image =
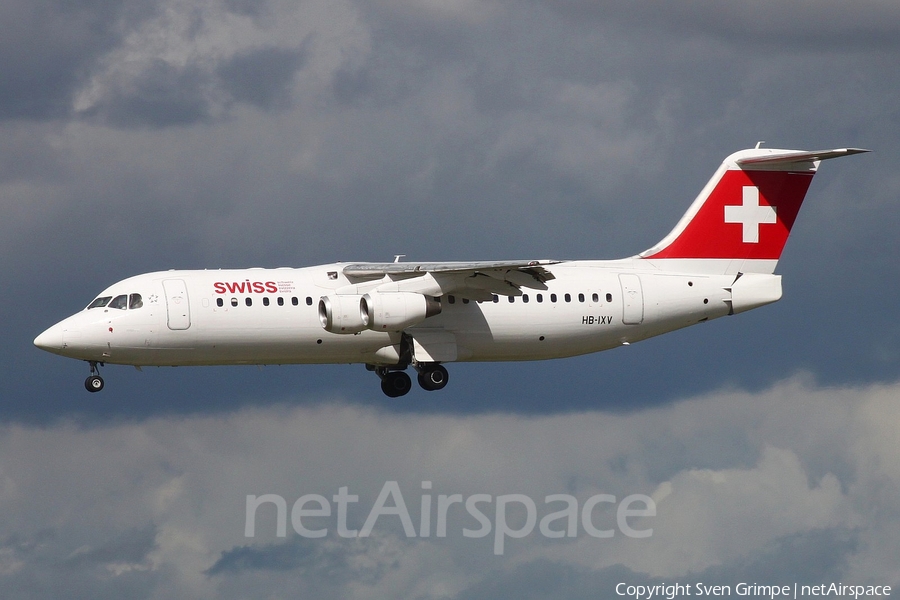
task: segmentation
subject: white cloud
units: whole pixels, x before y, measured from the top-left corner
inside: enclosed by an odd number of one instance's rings
[[[615,566],[646,577],[672,578],[759,561],[776,544],[813,535],[858,536],[839,559],[840,577],[889,583],[899,575],[886,556],[896,556],[900,450],[895,442],[900,384],[840,389],[819,388],[802,378],[783,382],[761,393],[722,392],[632,414],[581,413],[534,418],[500,414],[471,417],[390,414],[344,406],[250,410],[219,416],[152,419],[144,422],[86,427],[63,424],[41,428],[9,424],[0,431],[0,583],[13,591],[33,577],[71,572],[98,595],[115,583],[191,597],[229,597],[252,585],[267,593],[287,590],[302,573],[303,589],[329,597],[443,597],[461,594],[522,565],[554,564],[587,577]],[[359,528],[385,481],[397,481],[417,528],[423,481],[432,481],[431,494],[525,494],[535,500],[542,517],[544,495],[572,494],[582,502],[595,493],[654,495],[658,515],[633,520],[635,528],[654,528],[650,539],[591,538],[580,527],[577,539],[545,539],[536,531],[524,539],[506,539],[504,556],[492,554],[492,537],[471,540],[460,535],[461,528],[478,526],[464,511],[450,512],[447,539],[430,538],[406,539],[397,517],[381,516],[370,539],[341,539],[335,533],[334,515],[315,524],[331,529],[326,539],[307,539],[293,533],[277,538],[272,506],[259,509],[256,537],[243,537],[246,495],[279,494],[290,505],[303,494],[320,494],[330,499],[344,485],[361,500],[350,508],[350,528]],[[613,512],[596,509],[597,524],[614,524]]]

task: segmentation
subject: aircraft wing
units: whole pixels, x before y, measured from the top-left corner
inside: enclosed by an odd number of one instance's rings
[[[509,261],[438,262],[434,263],[401,262],[385,263],[357,263],[345,265],[342,273],[351,280],[369,280],[387,277],[389,281],[378,288],[383,290],[410,291],[437,296],[450,293],[456,293],[463,297],[478,300],[490,300],[492,294],[505,295],[521,295],[521,288],[547,289],[546,282],[556,278],[547,267],[560,262],[552,260],[520,260]]]
[[[385,275],[418,275],[426,273],[452,273],[512,271],[517,271],[529,275],[539,282],[544,282],[556,278],[544,266],[558,263],[561,261],[545,260],[531,260],[529,261],[489,261],[421,263],[411,262],[372,263],[358,263],[346,265],[343,269],[344,276],[366,278],[381,277]]]

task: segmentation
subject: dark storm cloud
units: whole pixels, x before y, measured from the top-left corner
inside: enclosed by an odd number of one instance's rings
[[[376,87],[377,83],[376,81],[377,77],[372,74],[369,69],[363,68],[350,69],[349,67],[337,70],[333,78],[332,89],[335,98],[340,104],[351,105],[356,104],[360,100],[372,94]]]
[[[343,586],[353,581],[369,585],[376,585],[396,564],[365,560],[368,553],[378,552],[379,540],[371,538],[358,539],[349,544],[331,543],[297,536],[280,543],[238,546],[221,553],[221,557],[204,573],[211,577],[227,574],[232,576],[243,573],[261,572],[264,577],[266,571],[292,571],[295,576],[312,579],[341,581]]]
[[[254,17],[258,17],[267,13],[269,9],[268,4],[265,0],[224,0],[224,4],[227,9],[236,14]]]
[[[766,49],[762,44],[783,47],[803,47],[826,50],[850,45],[871,48],[898,46],[897,32],[900,28],[900,7],[890,1],[870,0],[852,4],[837,0],[808,0],[786,3],[778,2],[722,3],[711,0],[690,0],[674,3],[640,0],[625,4],[602,2],[560,2],[553,0],[546,4],[577,23],[615,22],[640,29],[648,29],[667,35],[697,35],[717,38],[728,44],[757,45],[759,49]]]
[[[89,75],[97,59],[121,41],[123,33],[151,15],[156,5],[151,3],[110,0],[93,0],[74,2],[48,0],[32,1],[10,0],[0,6],[0,120],[20,119],[41,120],[65,117],[71,113],[73,96]]]
[[[771,585],[788,585],[794,582],[812,585],[840,578],[846,574],[849,563],[859,546],[859,534],[851,528],[832,528],[812,529],[772,540],[757,552],[721,565],[715,565],[693,575],[692,580],[733,585],[738,581],[771,582]]]
[[[302,48],[297,50],[270,47],[245,51],[231,57],[217,68],[217,74],[221,81],[223,87],[235,101],[245,102],[264,110],[288,107],[290,103],[293,79],[296,72],[301,69],[306,59],[306,53]]]
[[[15,535],[0,546],[4,598],[12,600],[40,597],[63,597],[77,599],[126,597],[141,597],[160,582],[160,574],[153,571],[147,555],[155,549],[156,529],[152,526],[127,531],[111,539],[101,541],[97,547],[69,548],[61,532],[49,529],[40,530],[29,540]]]
[[[105,543],[96,548],[81,548],[74,552],[65,559],[64,564],[72,568],[95,567],[104,567],[110,564],[120,563],[129,564],[139,564],[147,561],[149,553],[157,549],[156,538],[158,534],[158,528],[150,524],[143,528],[131,530],[123,533],[116,538]]]
[[[53,130],[53,124],[17,123],[7,123],[0,134],[0,185],[15,182],[42,181],[59,181],[65,172],[65,157],[49,143],[47,137]]]
[[[211,81],[208,73],[195,64],[179,66],[158,59],[152,61],[142,71],[113,90],[99,103],[83,114],[89,118],[98,117],[103,121],[117,127],[153,127],[182,126],[208,120],[211,116],[211,100],[208,95]]]
[[[122,74],[114,78],[99,101],[81,113],[82,117],[124,128],[144,127],[161,128],[207,122],[226,115],[226,106],[234,102],[249,104],[265,111],[289,108],[294,76],[303,66],[306,54],[303,48],[291,49],[265,47],[240,52],[217,63],[194,61],[179,65],[158,58],[150,60],[138,72]]]
[[[243,571],[269,570],[276,571],[287,571],[309,566],[318,566],[319,568],[332,568],[330,560],[328,567],[323,564],[322,557],[317,557],[316,549],[322,546],[304,538],[297,537],[288,542],[258,546],[240,546],[222,552],[220,558],[206,571],[207,575],[213,576],[225,573],[237,573]]]

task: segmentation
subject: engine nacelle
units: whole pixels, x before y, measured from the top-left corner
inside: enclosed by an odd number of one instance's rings
[[[417,293],[406,292],[379,293],[375,292],[362,296],[359,305],[359,311],[364,326],[375,331],[398,331],[419,323],[432,316],[439,314],[442,308],[439,299]]]
[[[357,333],[365,329],[360,309],[362,295],[332,295],[321,297],[318,306],[319,320],[326,331],[339,334],[350,334]]]

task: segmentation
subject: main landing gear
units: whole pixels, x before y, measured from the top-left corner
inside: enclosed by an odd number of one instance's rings
[[[104,381],[99,373],[99,366],[104,365],[95,361],[88,361],[90,366],[90,376],[85,381],[85,387],[88,391],[93,393],[101,391],[104,387]]]
[[[447,369],[441,365],[436,363],[417,365],[418,374],[417,378],[420,386],[427,391],[436,391],[445,387],[448,381],[449,377]]]
[[[404,370],[390,369],[386,367],[375,367],[372,368],[381,379],[381,388],[385,395],[394,398],[402,396],[408,393],[412,386],[411,378]],[[446,386],[449,376],[447,369],[438,363],[418,363],[414,366],[418,372],[417,381],[422,388],[428,391],[434,391],[439,390]]]

